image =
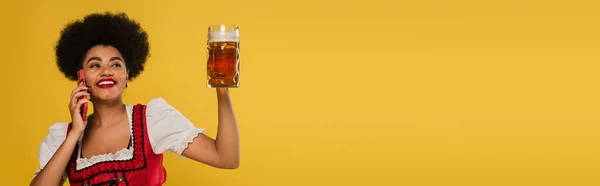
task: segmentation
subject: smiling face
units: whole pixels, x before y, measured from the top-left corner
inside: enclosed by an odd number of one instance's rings
[[[126,68],[124,60],[119,51],[115,48],[111,46],[98,45],[93,47],[89,50],[84,58],[82,65],[85,75],[86,82],[89,87],[92,87],[88,90],[92,93],[92,99],[95,101],[104,101],[120,99],[124,90],[126,87],[128,76],[128,72]]]

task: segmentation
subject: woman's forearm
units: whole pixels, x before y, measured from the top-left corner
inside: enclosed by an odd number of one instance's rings
[[[30,185],[61,185],[64,183],[63,176],[64,173],[69,160],[74,150],[79,138],[82,134],[75,132],[71,131],[65,140],[60,146],[45,166],[37,175],[32,181]]]
[[[224,162],[227,168],[236,168],[239,166],[240,156],[239,132],[238,131],[237,121],[234,113],[233,108],[231,101],[229,97],[229,92],[227,88],[217,88],[218,110],[218,129],[216,139],[216,148],[220,157]]]

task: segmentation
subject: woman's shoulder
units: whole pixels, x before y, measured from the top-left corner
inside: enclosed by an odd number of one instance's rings
[[[52,136],[65,136],[68,128],[69,122],[55,122],[57,123],[53,123],[48,129],[49,135]]]
[[[41,143],[41,145],[46,147],[47,148],[54,147],[58,148],[66,138],[69,123],[67,122],[59,122],[52,124],[48,129],[48,133],[43,139]]]
[[[162,106],[168,105],[167,101],[164,98],[160,97],[154,97],[156,98],[152,98],[148,101],[147,101],[146,105],[149,107]]]
[[[165,98],[160,97],[156,97],[149,100],[144,104],[141,104],[146,106],[146,115],[151,117],[152,116],[163,116],[166,114],[173,114],[173,112],[179,112],[174,107],[167,102]]]
[[[157,107],[169,105],[167,101],[164,98],[160,97],[153,97],[155,98],[150,98],[150,99],[144,102],[138,102],[135,104],[127,104],[132,106],[137,105],[143,105],[147,107]]]
[[[146,112],[150,112],[160,110],[171,107],[167,101],[164,98],[160,97],[155,97],[145,101],[135,102],[131,104],[125,104],[129,107],[132,108],[136,106],[145,106],[146,108]]]

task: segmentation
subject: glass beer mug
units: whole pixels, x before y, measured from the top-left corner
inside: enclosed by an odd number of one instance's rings
[[[239,68],[240,64],[239,57],[239,33],[237,25],[220,24],[218,25],[210,25],[208,29],[207,53],[207,87],[211,88],[220,87],[239,88]]]

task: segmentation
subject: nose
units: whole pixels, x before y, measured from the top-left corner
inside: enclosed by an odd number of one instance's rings
[[[111,69],[109,68],[103,68],[103,70],[101,72],[100,76],[104,77],[108,77],[113,76],[113,73]]]

